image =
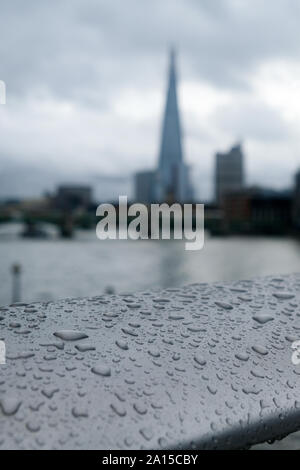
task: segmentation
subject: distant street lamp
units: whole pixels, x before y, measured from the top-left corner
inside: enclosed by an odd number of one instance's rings
[[[21,300],[21,265],[17,263],[15,263],[14,265],[13,263],[11,270],[13,278],[12,291],[12,303],[20,302]]]

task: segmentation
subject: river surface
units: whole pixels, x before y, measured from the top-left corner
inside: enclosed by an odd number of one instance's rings
[[[10,224],[8,232],[0,228],[0,305],[9,304],[12,299],[12,284],[11,265],[18,262],[22,267],[21,284],[21,301],[55,300],[61,298],[99,295],[111,286],[116,293],[133,292],[155,288],[165,288],[181,286],[188,283],[236,280],[271,274],[276,275],[300,271],[300,241],[288,238],[252,237],[205,238],[204,248],[199,251],[186,251],[184,241],[126,240],[111,240],[101,241],[96,238],[95,231],[79,231],[73,240],[64,240],[56,238],[43,240],[24,239],[17,237],[18,227],[13,232]]]

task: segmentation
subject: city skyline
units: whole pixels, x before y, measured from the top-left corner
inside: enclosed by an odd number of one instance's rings
[[[0,109],[1,141],[0,186],[4,188],[3,180],[12,177],[10,188],[27,184],[22,168],[29,168],[32,174],[38,169],[37,181],[47,175],[67,175],[78,180],[86,175],[127,176],[140,169],[153,167],[156,161],[161,113],[164,97],[165,56],[170,44],[174,43],[179,53],[180,84],[179,99],[183,117],[187,163],[192,166],[197,198],[207,199],[213,195],[214,153],[228,149],[238,140],[242,140],[245,151],[248,183],[284,188],[292,185],[294,175],[299,165],[300,141],[299,136],[300,114],[297,108],[300,78],[297,13],[300,7],[295,1],[278,0],[271,9],[257,1],[223,1],[155,2],[148,8],[134,0],[123,2],[85,2],[83,16],[81,2],[75,0],[70,8],[69,2],[27,2],[26,7],[19,1],[3,5],[1,11],[7,54],[3,45],[0,51],[2,68],[0,77],[7,84],[7,104]],[[18,30],[17,43],[13,31],[16,11],[22,12],[23,21]],[[147,17],[142,30],[137,19]],[[45,178],[44,190],[50,189]]]

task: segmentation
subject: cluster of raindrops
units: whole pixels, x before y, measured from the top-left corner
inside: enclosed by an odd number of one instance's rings
[[[7,350],[6,365],[1,365],[0,386],[0,448],[41,449],[81,448],[116,449],[144,448],[221,448],[251,445],[259,439],[279,437],[276,426],[268,426],[269,417],[280,420],[282,433],[291,432],[289,415],[300,408],[298,393],[300,370],[291,363],[291,343],[300,338],[300,276],[288,276],[283,278],[269,278],[257,281],[242,281],[229,284],[194,284],[184,288],[134,294],[96,296],[89,299],[70,299],[54,303],[18,304],[0,308],[0,339],[5,341]],[[229,431],[232,427],[241,429],[232,439]]]

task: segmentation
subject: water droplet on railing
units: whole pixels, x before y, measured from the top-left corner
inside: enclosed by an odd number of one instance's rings
[[[274,317],[271,316],[266,314],[260,314],[262,315],[257,315],[253,316],[253,320],[254,320],[260,324],[263,325],[269,322],[274,320]]]
[[[55,336],[65,341],[74,341],[83,339],[88,338],[88,335],[80,331],[72,330],[61,330],[54,333],[53,332],[54,336]]]
[[[119,348],[123,350],[127,350],[129,349],[128,344],[129,343],[125,343],[127,342],[120,340],[118,340],[117,339],[116,344]]]
[[[287,300],[292,299],[296,296],[294,294],[286,292],[279,292],[281,293],[277,292],[279,293],[275,293],[272,295],[278,299],[283,300]]]
[[[234,308],[233,307],[231,304],[221,301],[216,301],[215,304],[219,307],[226,310],[230,310]]]
[[[254,351],[259,354],[264,356],[268,354],[268,350],[265,348],[261,346],[257,345],[256,345],[252,347],[253,351]]]
[[[205,366],[206,365],[206,361],[203,357],[198,354],[197,353],[194,357],[195,362],[199,365],[201,366]]]
[[[90,415],[88,415],[88,411],[86,409],[82,409],[77,407],[73,407],[72,410],[72,415],[76,418],[82,418],[82,417],[86,418]]]
[[[104,364],[99,364],[91,368],[91,370],[94,374],[99,375],[104,377],[108,377],[111,376],[111,368]]]
[[[120,417],[125,417],[126,415],[126,410],[122,405],[118,403],[119,404],[112,404],[110,405],[112,410]]]
[[[75,348],[79,351],[81,352],[92,351],[96,349],[95,346],[90,343],[81,343],[75,346]]]
[[[9,416],[16,414],[21,405],[22,402],[16,398],[7,396],[0,399],[0,407],[4,415]]]
[[[239,360],[245,362],[247,362],[249,359],[249,355],[248,355],[244,353],[238,353],[234,356]]]

